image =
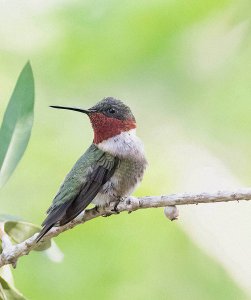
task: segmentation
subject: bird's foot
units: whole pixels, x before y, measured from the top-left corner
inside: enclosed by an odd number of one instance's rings
[[[101,216],[106,217],[113,215],[114,214],[118,214],[121,212],[118,209],[118,204],[119,206],[120,202],[123,202],[125,198],[123,197],[119,198],[116,201],[112,202],[113,204],[114,202],[114,206],[113,206],[111,210],[110,208],[110,212],[107,212],[103,215]],[[111,207],[111,202],[109,205],[109,202],[106,206],[106,208],[107,208]]]
[[[122,199],[118,199],[115,203],[113,209],[111,209],[111,213],[112,212],[115,214],[119,214],[120,213],[118,209],[118,206],[121,200]]]

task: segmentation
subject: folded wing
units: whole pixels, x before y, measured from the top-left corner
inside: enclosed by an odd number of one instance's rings
[[[43,227],[37,238],[37,242],[55,225],[62,225],[66,224],[72,220],[89,205],[96,196],[104,184],[110,179],[119,163],[119,159],[99,149],[93,144],[80,159],[79,159],[65,179],[65,180],[60,188],[58,193],[54,199],[51,206],[47,212],[48,214],[42,225]]]

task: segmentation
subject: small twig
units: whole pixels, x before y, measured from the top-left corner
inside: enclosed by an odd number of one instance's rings
[[[158,196],[152,196],[136,198],[131,196],[121,201],[117,207],[118,212],[128,211],[129,212],[135,211],[139,209],[163,207],[181,205],[208,203],[224,202],[246,200],[251,200],[251,188],[247,188],[234,191],[220,191],[213,193],[192,193],[174,194]],[[21,243],[16,245],[12,245],[10,240],[6,239],[3,233],[5,231],[0,230],[0,236],[2,239],[4,245],[2,254],[0,256],[0,267],[9,264],[15,264],[19,257],[26,255],[37,246],[45,241],[57,236],[61,233],[74,227],[79,224],[84,223],[98,217],[113,214],[112,209],[113,205],[97,210],[95,208],[89,209],[83,212],[71,222],[61,227],[53,227],[43,238],[37,245],[36,242],[36,234]],[[175,218],[175,211],[171,211],[170,218]]]

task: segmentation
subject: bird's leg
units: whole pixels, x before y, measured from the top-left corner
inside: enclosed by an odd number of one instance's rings
[[[110,212],[104,212],[106,213],[102,214],[102,217],[108,217],[112,215],[114,213]],[[109,207],[109,204],[107,204],[102,207],[100,207],[104,209]]]
[[[111,209],[112,212],[116,214],[119,214],[120,213],[117,208],[120,202],[120,199],[118,199],[115,203],[113,209]]]
[[[112,201],[113,204],[114,202],[114,205],[112,209],[111,208],[111,212],[108,212],[104,215],[101,216],[106,217],[113,215],[114,214],[119,214],[120,212],[117,207],[118,207],[119,203],[123,201],[125,201],[123,200],[127,197],[117,197],[116,201]],[[110,205],[111,204],[108,204],[108,208]]]
[[[118,197],[116,201],[115,202],[113,209],[111,211],[115,213],[115,214],[119,214],[120,213],[117,208],[120,202],[124,201],[125,197]]]

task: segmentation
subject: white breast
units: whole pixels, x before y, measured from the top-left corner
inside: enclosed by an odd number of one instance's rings
[[[98,194],[92,202],[97,205],[102,206],[110,202],[116,202],[119,198],[130,195],[142,179],[144,171],[147,165],[147,163],[144,152],[144,148],[142,143],[140,139],[136,136],[136,130],[132,128],[132,130],[125,132],[113,137],[106,140],[96,145],[102,150],[120,158],[120,162],[114,174],[107,183],[106,182]]]
[[[133,129],[128,131],[120,133],[120,134],[103,141],[101,143],[97,144],[97,147],[104,151],[121,158],[129,158],[137,160],[145,160],[144,148],[143,144],[136,134],[136,129]]]

